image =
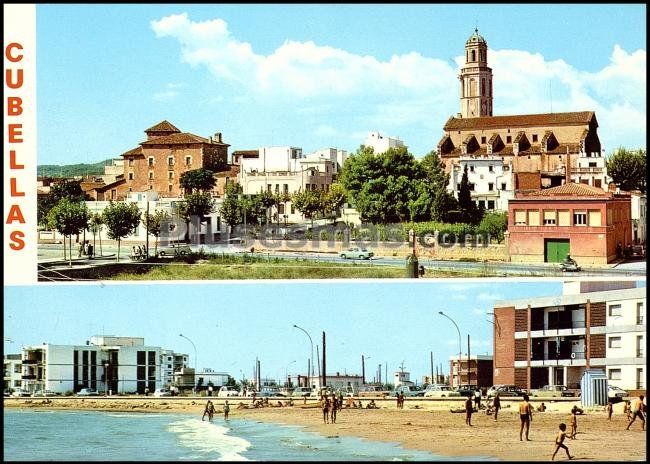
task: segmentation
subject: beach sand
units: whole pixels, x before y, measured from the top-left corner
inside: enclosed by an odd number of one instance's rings
[[[549,460],[554,450],[554,438],[560,422],[570,423],[569,409],[578,402],[546,402],[547,412],[534,414],[529,436],[531,441],[519,441],[519,420],[516,401],[505,401],[497,423],[482,411],[473,415],[471,428],[465,424],[465,414],[449,412],[451,407],[459,407],[461,403],[446,401],[407,401],[404,409],[395,409],[394,400],[378,401],[379,409],[344,409],[338,413],[336,424],[323,424],[322,414],[315,401],[310,401],[305,405],[299,400],[291,407],[271,407],[238,409],[239,399],[230,398],[230,419],[241,418],[263,422],[303,426],[308,430],[327,436],[339,436],[348,435],[380,441],[397,443],[406,448],[428,451],[446,457],[481,456],[507,460]],[[637,420],[629,431],[624,430],[628,422],[622,413],[623,404],[615,404],[613,418],[609,422],[602,407],[578,416],[578,433],[575,441],[568,438],[565,442],[577,460],[598,460],[625,461],[646,459],[646,434],[641,429],[641,423]],[[201,417],[207,398],[101,398],[50,398],[46,399],[28,398],[4,398],[4,407],[62,409],[85,409],[119,411],[191,413]],[[224,398],[212,398],[217,412],[214,420],[224,420],[220,414]],[[555,460],[568,460],[561,449]],[[243,403],[250,405],[250,398]]]

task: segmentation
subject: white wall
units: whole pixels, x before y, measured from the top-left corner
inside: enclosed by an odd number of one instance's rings
[[[390,148],[394,148],[401,147],[405,146],[403,141],[397,138],[390,137],[384,136],[378,132],[370,132],[367,137],[363,144],[367,147],[372,147],[375,154],[381,154],[385,152]]]
[[[464,171],[465,164],[468,166],[468,180],[470,184],[474,184],[474,189],[471,193],[473,201],[485,201],[485,206],[488,210],[487,200],[494,201],[494,210],[507,211],[508,207],[508,200],[514,197],[514,178],[512,170],[512,166],[508,163],[504,164],[500,157],[493,156],[479,157],[468,157],[460,157],[459,164],[454,166],[450,173],[450,178],[448,187],[448,191],[453,192],[454,196],[458,199],[459,189]],[[493,190],[489,191],[490,183],[493,183]],[[505,190],[501,187],[505,183]]]

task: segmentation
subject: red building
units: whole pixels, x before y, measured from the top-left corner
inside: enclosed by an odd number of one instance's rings
[[[510,199],[508,207],[508,243],[510,258],[512,262],[560,262],[569,254],[580,264],[606,264],[616,259],[618,244],[624,247],[632,241],[631,204],[630,194],[617,194],[584,184],[568,183],[557,187],[516,194],[515,199]]]

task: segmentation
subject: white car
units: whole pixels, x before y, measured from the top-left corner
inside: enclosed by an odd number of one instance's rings
[[[173,243],[169,245],[160,248],[158,252],[158,256],[183,256],[192,253],[192,251],[189,245],[181,243],[175,244],[177,243]]]
[[[219,390],[217,394],[217,397],[235,397],[240,396],[240,392],[236,387],[232,386],[222,386]]]
[[[622,399],[629,396],[628,392],[616,386],[612,385],[608,385],[608,398],[613,400],[617,402],[624,400]]]
[[[340,253],[340,257],[344,259],[364,259],[368,260],[375,255],[373,252],[366,249],[367,248],[352,247],[345,250]]]
[[[96,391],[90,388],[83,388],[76,394],[79,396],[99,396],[99,393]]]
[[[310,396],[312,392],[312,388],[310,387],[296,387],[293,391],[291,395],[293,397],[308,397]]]
[[[158,388],[160,389],[156,389],[153,395],[155,397],[161,397],[172,396],[172,394],[171,390],[163,388]]]
[[[13,392],[11,394],[12,397],[28,397],[30,396],[30,392],[21,388],[15,388]]]
[[[31,395],[34,397],[50,397],[57,396],[57,393],[53,391],[49,390],[37,390]]]
[[[426,387],[424,393],[424,397],[436,397],[440,398],[447,397],[459,397],[461,396],[460,392],[453,390],[449,386],[445,385],[430,385]]]

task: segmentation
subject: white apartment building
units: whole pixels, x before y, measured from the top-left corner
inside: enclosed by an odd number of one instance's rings
[[[645,287],[636,288],[634,282],[620,281],[597,282],[579,281],[565,284],[563,295],[495,302],[494,384],[516,384],[526,389],[537,388],[547,384],[562,384],[576,389],[586,368],[603,369],[612,384],[627,390],[645,390],[646,353],[645,348],[647,300]]]
[[[185,368],[188,368],[189,356],[186,354],[180,353],[176,353],[172,350],[164,349],[161,352],[161,381],[163,386],[167,386],[174,383],[174,374]]]
[[[632,231],[632,235],[633,243],[645,243],[646,241],[647,207],[647,202],[646,195],[636,191],[631,193],[631,209]]]
[[[577,158],[571,155],[570,162],[571,178],[572,182],[585,184],[606,190],[609,182],[605,161],[604,152],[604,148],[599,152],[592,152],[590,153],[580,152]]]
[[[21,354],[8,354],[4,356],[3,365],[3,369],[4,391],[6,392],[21,387],[22,383],[22,358]]]
[[[363,144],[364,146],[373,148],[375,154],[380,154],[385,153],[388,149],[393,148],[404,147],[405,145],[403,141],[396,137],[391,137],[385,136],[376,131],[369,133]]]
[[[502,157],[491,155],[480,156],[466,155],[460,155],[459,163],[455,165],[450,173],[450,179],[447,191],[453,192],[457,199],[465,167],[466,165],[468,170],[468,180],[472,198],[478,206],[482,205],[488,211],[493,210],[508,211],[508,200],[514,197],[514,178],[511,161],[504,162]]]
[[[402,371],[398,371],[394,372],[394,387],[396,388],[401,385],[414,385],[414,382],[410,381],[410,372],[405,371],[401,370]]]
[[[323,161],[327,160],[331,161],[333,168],[333,174],[338,174],[343,166],[348,157],[348,151],[335,148],[325,148],[316,151],[305,156],[305,159],[311,161],[315,160],[319,160]]]
[[[60,393],[71,391],[76,392],[83,388],[91,388],[100,392],[111,394],[122,393],[144,393],[146,388],[152,393],[163,385],[162,358],[161,353],[170,351],[154,346],[144,345],[144,339],[139,337],[120,337],[103,335],[91,337],[84,345],[58,345],[45,343],[40,345],[25,346],[22,350],[22,388],[29,391],[45,389]]]

